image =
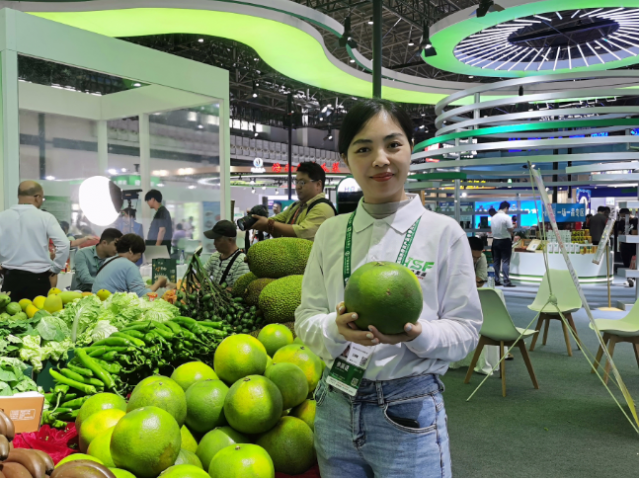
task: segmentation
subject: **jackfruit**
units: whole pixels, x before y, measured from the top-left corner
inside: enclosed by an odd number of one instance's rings
[[[259,278],[280,278],[291,275],[303,275],[313,244],[312,241],[301,239],[284,237],[280,238],[265,240],[254,245],[248,250],[247,259],[250,270]]]
[[[295,311],[301,302],[301,295],[303,275],[291,275],[276,280],[268,284],[262,291],[260,295],[258,304],[265,317],[266,323],[286,323],[295,321]]]
[[[258,277],[254,274],[250,272],[243,275],[238,278],[234,284],[232,288],[232,293],[233,297],[244,296],[245,291],[249,284],[254,280],[256,280]]]
[[[261,292],[267,285],[274,281],[274,279],[266,278],[262,278],[254,280],[250,283],[245,291],[244,299],[246,304],[253,306],[257,306]]]

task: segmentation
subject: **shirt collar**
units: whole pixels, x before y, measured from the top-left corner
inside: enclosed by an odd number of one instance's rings
[[[419,196],[416,196],[409,204],[399,210],[394,214],[388,216],[380,220],[385,222],[396,231],[400,233],[406,233],[407,231],[423,213],[424,209]],[[354,230],[358,233],[362,231],[374,223],[375,219],[369,215],[362,205],[363,199],[362,197],[358,205],[354,221]]]

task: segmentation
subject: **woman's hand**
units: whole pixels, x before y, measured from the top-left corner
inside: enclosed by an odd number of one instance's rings
[[[347,341],[359,344],[365,346],[374,346],[380,343],[379,339],[375,338],[374,334],[370,332],[359,330],[357,326],[353,323],[358,317],[357,312],[345,313],[345,309],[344,302],[342,302],[335,307],[337,312],[336,323],[339,332]]]
[[[418,321],[416,324],[406,323],[404,329],[406,333],[391,335],[385,335],[379,332],[374,326],[370,325],[368,329],[381,344],[389,344],[394,345],[400,343],[412,341],[422,333],[422,325]]]

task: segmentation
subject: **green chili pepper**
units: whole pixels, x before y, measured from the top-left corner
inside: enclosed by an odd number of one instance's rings
[[[66,377],[79,382],[86,383],[86,379],[81,375],[67,368],[62,368],[61,370],[60,368],[60,373],[66,376]]]
[[[52,378],[58,382],[74,388],[83,392],[88,395],[93,395],[97,393],[95,387],[70,379],[66,377],[52,369],[50,369],[49,372]]]
[[[93,344],[95,346],[121,346],[125,347],[133,344],[127,339],[119,337],[111,336],[105,339],[99,341]]]
[[[63,400],[66,402],[74,399],[79,395],[76,393],[71,393],[64,395]]]
[[[112,377],[108,371],[104,368],[103,368],[101,363],[99,363],[94,359],[90,357],[86,353],[83,348],[75,349],[75,354],[86,368],[89,368],[95,375],[99,379],[105,384],[107,388],[112,389],[115,387],[115,383]]]
[[[125,333],[119,332],[115,332],[117,333],[112,334],[110,338],[114,338],[123,339],[129,342],[130,345],[134,345],[141,348],[145,346],[145,344],[142,340],[130,336]]]
[[[180,334],[184,331],[182,327],[176,323],[172,321],[168,321],[163,325],[165,325],[175,334]]]
[[[155,333],[164,339],[168,340],[172,339],[174,335],[173,334],[172,332],[164,330],[165,329],[156,328],[154,331]]]
[[[121,333],[125,333],[127,336],[140,339],[143,339],[145,334],[141,331],[136,329],[124,329],[119,332]]]
[[[78,408],[82,406],[84,402],[90,398],[89,396],[86,396],[78,398],[66,402],[59,406],[62,407],[67,408],[74,409]]]
[[[67,367],[70,370],[84,377],[93,377],[93,373],[91,370],[71,364],[68,364]]]
[[[99,358],[105,361],[112,362],[115,360],[117,355],[119,355],[119,353],[114,351],[110,351],[99,357]]]
[[[179,324],[179,325],[186,326],[187,328],[192,325],[196,324],[196,320],[193,319],[188,317],[182,316],[177,316],[172,319],[172,321]]]
[[[121,369],[120,365],[116,363],[110,363],[103,361],[102,360],[93,358],[92,360],[98,364],[101,367],[108,372],[112,374],[116,374],[120,373]]]
[[[87,383],[94,386],[104,388],[105,384],[101,381],[96,378],[92,378],[88,379]]]
[[[69,389],[69,385],[67,384],[58,384],[60,385],[56,385],[53,390],[53,393],[60,393],[65,394],[67,393]]]

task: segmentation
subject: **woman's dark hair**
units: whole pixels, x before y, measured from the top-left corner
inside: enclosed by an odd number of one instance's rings
[[[510,203],[507,201],[502,201],[500,204],[499,208],[500,210],[507,209],[510,207]]]
[[[350,108],[342,123],[339,134],[338,150],[341,155],[346,155],[349,147],[354,138],[364,127],[369,120],[382,111],[386,111],[401,128],[409,141],[413,141],[413,124],[411,119],[405,111],[393,102],[385,100],[375,99],[366,99],[358,102]]]
[[[468,237],[469,239],[469,243],[471,250],[479,251],[483,251],[484,247],[484,243],[483,242],[480,238],[473,236],[472,237]]]
[[[144,253],[146,248],[144,240],[139,236],[135,234],[126,234],[121,237],[118,241],[116,245],[117,253],[126,253],[130,251],[135,254],[138,253]]]
[[[298,165],[297,171],[302,173],[306,173],[312,181],[321,181],[323,190],[325,185],[326,179],[326,174],[320,165],[314,162],[308,162],[303,162]]]

